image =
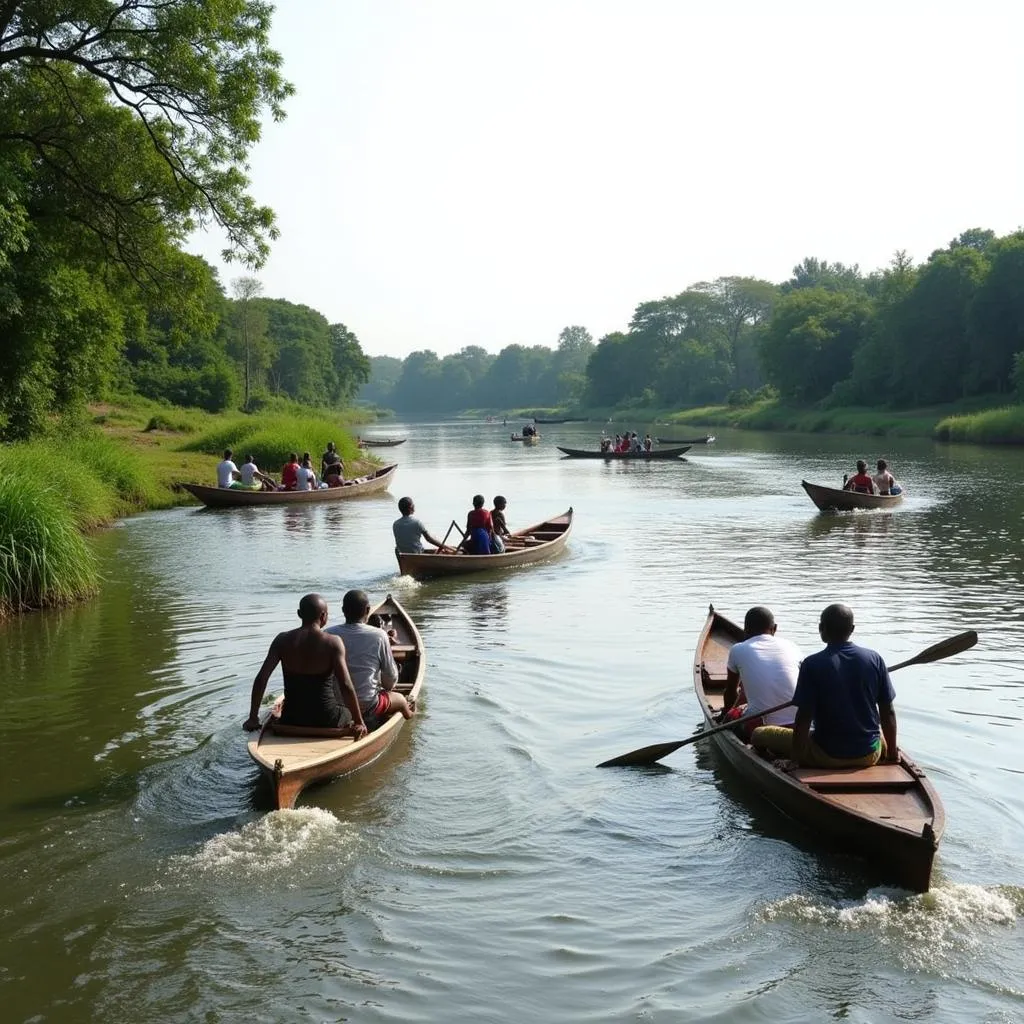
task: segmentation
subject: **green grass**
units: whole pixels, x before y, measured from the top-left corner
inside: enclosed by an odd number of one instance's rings
[[[89,471],[114,492],[120,506],[117,510],[118,514],[154,507],[159,503],[160,485],[149,468],[129,447],[97,431],[87,431],[57,442],[69,461],[83,471]]]
[[[0,617],[19,611],[69,603],[95,591],[98,580],[95,558],[80,530],[63,493],[42,481],[41,474],[14,476],[4,472],[0,477]]]
[[[1013,405],[974,413],[944,417],[935,427],[934,433],[937,440],[983,444],[1024,444],[1024,405]]]

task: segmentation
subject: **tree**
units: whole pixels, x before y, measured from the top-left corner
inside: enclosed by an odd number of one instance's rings
[[[149,218],[162,222],[174,237],[182,237],[197,224],[211,219],[225,231],[228,241],[225,258],[239,256],[257,266],[268,254],[268,239],[277,236],[271,210],[257,205],[247,192],[246,161],[249,148],[259,139],[261,113],[267,109],[276,120],[283,118],[283,102],[294,90],[280,75],[281,56],[268,45],[272,5],[259,0],[72,0],[62,3],[4,1],[0,6],[0,139],[6,156],[48,166],[90,211],[89,223],[113,258],[137,267],[138,252],[131,243],[133,228]],[[91,131],[90,144],[102,155],[122,147],[117,135],[122,122],[119,113],[128,113],[141,130],[142,145],[129,154],[130,162],[149,160],[154,155],[165,171],[160,182],[147,190],[109,188],[107,176],[76,142],[84,127]],[[81,106],[79,96],[101,93],[110,116],[102,116],[95,105]],[[54,119],[48,108],[56,101],[61,115]],[[40,108],[30,101],[39,95],[48,99]]]
[[[994,241],[987,249],[991,264],[972,301],[968,313],[967,333],[970,357],[968,388],[976,393],[1003,392],[1014,386],[1011,380],[1015,355],[1024,349],[1024,231]]]
[[[242,276],[231,282],[232,293],[236,301],[236,320],[241,338],[241,345],[243,356],[244,408],[248,409],[251,396],[251,385],[253,362],[253,354],[259,343],[263,334],[261,328],[265,321],[259,318],[250,305],[251,301],[262,294],[262,284],[256,277]]]
[[[330,325],[331,347],[331,357],[335,378],[331,398],[337,404],[344,404],[352,400],[361,387],[371,379],[371,361],[363,352],[358,339],[344,324],[338,323]]]
[[[792,278],[781,286],[781,291],[785,293],[808,288],[823,288],[829,291],[857,291],[863,288],[864,280],[861,275],[857,264],[848,266],[838,262],[830,264],[826,261],[812,257],[808,257],[792,269]]]

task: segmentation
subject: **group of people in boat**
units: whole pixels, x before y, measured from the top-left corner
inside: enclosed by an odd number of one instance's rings
[[[885,662],[877,652],[851,643],[855,618],[849,606],[832,603],[821,612],[818,632],[826,648],[805,658],[796,644],[777,634],[777,625],[771,609],[756,605],[745,614],[744,640],[730,647],[721,721],[743,720],[735,727],[741,737],[768,756],[791,760],[808,767],[853,768],[898,762],[897,725],[893,705],[895,694]],[[789,701],[790,706],[768,713],[763,713]]]
[[[613,439],[603,435],[600,440],[600,452],[629,453],[635,453],[650,452],[653,447],[653,441],[649,433],[641,440],[636,432],[628,432],[621,434],[616,434]]]
[[[520,435],[512,435],[512,439],[515,440],[523,439],[531,437],[540,437],[539,433],[533,424],[527,423],[522,428]]]
[[[845,473],[843,489],[867,494],[886,495],[897,495],[902,493],[902,489],[889,470],[886,459],[878,459],[876,474],[869,474],[867,462],[859,459],[856,464],[856,473],[852,475]]]
[[[328,442],[327,447],[321,458],[320,475],[315,472],[310,452],[304,452],[300,460],[298,453],[292,451],[282,468],[279,483],[260,470],[252,454],[247,454],[241,468],[233,462],[233,451],[225,448],[223,460],[216,467],[218,487],[248,490],[281,491],[311,490],[345,486],[354,482],[345,480],[343,461],[333,442]]]
[[[313,592],[301,598],[297,612],[301,626],[276,635],[252,686],[250,714],[242,726],[247,732],[260,728],[259,709],[270,677],[280,663],[284,680],[284,698],[277,721],[284,726],[337,730],[358,739],[382,725],[393,713],[410,719],[415,712],[415,701],[394,690],[401,675],[392,649],[398,640],[395,631],[386,629],[379,616],[371,622],[371,604],[363,590],[349,590],[341,601],[345,623],[328,627],[328,604],[322,596]]]
[[[508,500],[502,495],[495,495],[492,509],[487,510],[485,496],[478,494],[473,497],[471,509],[467,515],[466,526],[461,543],[453,547],[433,537],[420,519],[415,516],[415,504],[411,497],[402,497],[398,503],[400,517],[394,521],[392,528],[397,552],[415,554],[424,552],[423,539],[435,547],[439,553],[454,554],[497,554],[505,551],[506,541],[510,536],[505,515]]]

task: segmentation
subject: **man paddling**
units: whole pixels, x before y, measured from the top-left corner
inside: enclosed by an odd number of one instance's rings
[[[723,720],[751,715],[786,702],[793,698],[802,656],[800,649],[790,640],[776,635],[777,625],[772,611],[765,606],[755,606],[747,611],[744,621],[744,641],[731,646],[728,657]],[[794,716],[791,707],[739,726],[748,740],[752,729],[760,725],[791,725]]]
[[[259,710],[267,684],[275,668],[280,662],[284,679],[284,704],[281,720],[282,724],[320,728],[342,728],[348,726],[350,734],[357,739],[367,734],[358,698],[346,665],[344,644],[340,638],[323,632],[329,617],[327,604],[319,594],[311,593],[301,598],[297,613],[302,623],[300,627],[278,634],[272,642],[264,662],[253,682],[250,715],[242,727],[249,732],[260,727]]]
[[[793,730],[771,726],[755,729],[750,740],[754,745],[796,759],[803,765],[833,768],[870,767],[880,762],[895,763],[899,762],[896,716],[892,706],[895,694],[884,659],[876,652],[853,644],[849,640],[855,628],[852,609],[842,604],[831,604],[822,611],[819,623],[819,632],[826,649],[805,658],[801,665],[793,701],[798,706]]]
[[[393,532],[397,551],[403,553],[423,553],[424,549],[421,538],[425,538],[427,542],[435,546],[439,552],[452,553],[452,549],[444,545],[431,536],[422,522],[414,516],[415,506],[412,498],[407,496],[399,500],[398,505],[401,517],[393,522]]]

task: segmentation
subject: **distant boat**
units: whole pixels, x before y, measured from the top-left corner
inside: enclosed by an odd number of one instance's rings
[[[806,481],[801,481],[802,486],[815,505],[822,511],[847,511],[857,509],[891,509],[902,503],[904,494],[890,495],[879,495],[812,484]]]
[[[572,418],[554,419],[533,417],[534,423],[541,424],[561,424],[577,422],[585,422],[584,420],[576,418]]]
[[[397,465],[390,465],[382,468],[370,475],[347,481],[344,486],[323,488],[311,490],[261,491],[238,488],[225,488],[195,484],[180,485],[208,507],[227,507],[302,504],[335,501],[386,490],[397,469]]]
[[[377,447],[393,447],[404,443],[408,438],[394,439],[383,439],[363,438],[358,441],[358,446],[362,448]]]
[[[658,444],[671,445],[685,445],[706,444],[714,443],[716,439],[714,435],[707,434],[703,437],[688,439],[671,439],[660,437],[655,439]]]
[[[677,458],[689,450],[689,446],[648,451],[629,452],[623,452],[592,450],[581,450],[556,446],[561,451],[570,458],[581,458],[615,460],[667,460]]]

